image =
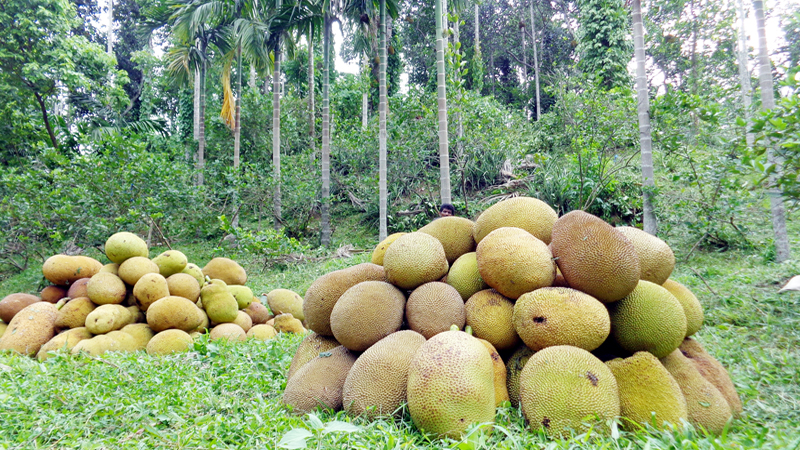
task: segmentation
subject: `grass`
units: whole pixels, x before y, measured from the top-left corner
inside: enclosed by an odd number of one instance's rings
[[[47,448],[98,449],[275,449],[283,440],[323,449],[355,448],[360,449],[449,448],[464,449],[800,449],[800,292],[777,293],[778,288],[790,277],[800,273],[800,261],[778,264],[767,261],[761,252],[732,250],[724,253],[693,252],[686,261],[681,254],[673,278],[689,287],[705,305],[705,324],[696,337],[728,369],[744,404],[745,413],[722,436],[710,437],[696,431],[664,432],[644,429],[634,432],[622,431],[612,423],[612,433],[594,431],[556,442],[528,429],[518,409],[500,407],[492,434],[478,430],[460,441],[431,439],[415,431],[406,412],[401,419],[369,422],[333,412],[302,416],[291,415],[280,403],[286,372],[301,336],[283,335],[269,342],[219,343],[200,339],[192,352],[159,358],[141,354],[107,354],[100,358],[60,356],[41,362],[14,354],[0,354],[0,448],[31,449]],[[348,258],[325,258],[267,266],[251,255],[232,253],[249,271],[248,283],[257,295],[282,286],[302,293],[321,274],[369,260],[368,251]],[[3,280],[0,296],[16,291],[35,292],[41,280],[40,266]],[[219,254],[215,244],[174,245],[200,264]],[[332,249],[347,242],[343,225]],[[797,248],[798,230],[792,229],[793,248]]]

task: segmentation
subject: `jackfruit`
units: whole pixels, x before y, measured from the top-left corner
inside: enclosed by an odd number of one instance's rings
[[[476,244],[473,235],[474,222],[468,219],[461,217],[449,216],[451,217],[440,217],[419,229],[418,232],[429,234],[438,240],[442,244],[448,264],[451,264],[458,258],[465,253],[474,252]]]
[[[267,303],[272,313],[276,315],[286,313],[290,313],[296,318],[301,321],[305,320],[303,312],[303,298],[292,290],[279,288],[280,289],[274,289],[267,294]]]
[[[521,295],[539,288],[551,285],[555,277],[556,270],[550,250],[546,244],[526,231],[519,228],[509,227],[502,227],[496,229],[484,237],[478,245],[476,253],[479,272],[483,280],[490,286],[503,295],[512,299],[516,299]]]
[[[87,293],[90,300],[96,304],[100,305],[109,304],[121,304],[125,299],[127,295],[127,288],[122,280],[117,276],[110,273],[99,273],[91,277],[87,285]]]
[[[408,410],[414,424],[422,432],[459,439],[470,424],[493,422],[495,414],[494,368],[488,350],[479,340],[462,331],[452,330],[435,335],[420,346],[410,364],[407,388]]]
[[[343,386],[343,408],[351,416],[363,415],[369,419],[396,414],[401,411],[401,407],[407,400],[408,373],[411,360],[420,346],[425,342],[425,337],[413,330],[403,330],[390,334],[370,347],[359,356],[348,373]]]
[[[291,362],[286,377],[288,381],[297,371],[301,367],[320,353],[330,350],[340,345],[336,340],[331,337],[320,335],[311,330],[304,338],[299,345]]]
[[[640,278],[640,266],[635,247],[623,234],[601,219],[583,211],[577,210],[568,213],[558,219],[554,225],[551,246],[553,255],[562,274],[569,286],[589,294],[605,304],[621,300],[635,288]]]
[[[100,262],[92,258],[80,255],[75,256],[63,255],[50,256],[44,263],[42,267],[42,271],[45,278],[55,285],[67,285],[79,279],[84,278],[91,277],[99,272],[103,266]]]
[[[62,306],[58,311],[55,323],[56,328],[60,329],[69,328],[77,328],[85,326],[86,318],[97,306],[87,297],[81,297],[72,299]]]
[[[246,308],[243,311],[249,315],[254,325],[264,324],[273,317],[270,313],[266,306],[263,305],[259,300],[254,301]]]
[[[120,264],[130,257],[138,256],[143,257],[148,257],[149,252],[146,242],[138,236],[129,232],[118,232],[109,237],[106,241],[104,249],[107,257],[114,263]]]
[[[117,276],[123,280],[128,285],[133,286],[146,274],[158,274],[159,270],[158,266],[148,258],[136,256],[126,259],[119,267]]]
[[[512,405],[518,408],[520,399],[519,395],[520,389],[519,383],[520,375],[526,363],[535,352],[524,344],[519,346],[509,358],[506,364],[506,380],[509,399]]]
[[[168,250],[156,256],[151,260],[157,265],[160,274],[166,278],[174,274],[182,272],[186,267],[188,263],[188,260],[185,254],[176,250]]]
[[[150,355],[165,355],[180,352],[185,352],[192,348],[193,344],[193,340],[191,336],[183,330],[177,329],[167,329],[156,334],[149,340],[146,346],[146,352]]]
[[[495,406],[499,407],[505,402],[509,401],[509,397],[507,385],[507,374],[506,367],[501,357],[495,347],[488,340],[477,338],[486,348],[490,355],[492,362],[494,373]]]
[[[675,267],[675,258],[673,252],[667,243],[657,237],[637,228],[627,226],[615,227],[620,232],[632,243],[638,256],[640,267],[640,278],[661,285],[668,279]]]
[[[482,212],[475,222],[474,231],[475,242],[479,245],[483,238],[496,229],[503,227],[516,227],[526,231],[546,244],[550,243],[553,226],[558,218],[556,211],[550,206],[538,199],[529,197],[514,197],[496,203]]]
[[[412,290],[425,283],[439,280],[447,274],[449,267],[443,246],[437,239],[427,234],[419,232],[413,232],[401,236],[388,248],[384,257],[383,266],[385,270],[387,281],[402,289]]]
[[[146,350],[147,345],[155,334],[155,332],[145,323],[135,323],[124,326],[119,330],[132,336],[134,340],[136,350]]]
[[[661,285],[666,289],[680,302],[687,320],[687,326],[686,337],[694,335],[702,326],[704,319],[704,314],[702,306],[698,299],[690,290],[680,283],[669,278]]]
[[[297,334],[301,334],[307,331],[304,327],[301,321],[295,318],[289,313],[283,313],[285,314],[280,314],[274,317],[272,326],[280,333],[283,332],[288,332]]]
[[[58,312],[55,305],[45,302],[37,302],[29,305],[20,310],[8,324],[7,328],[0,338],[0,350],[12,350],[24,355],[33,356],[37,354],[43,345],[55,336],[55,320]]]
[[[67,296],[73,299],[81,297],[88,297],[88,292],[87,287],[88,283],[91,278],[82,278],[70,284],[67,292]]]
[[[253,302],[254,296],[252,291],[249,287],[240,285],[228,285],[227,287],[229,292],[233,295],[236,300],[239,309],[243,309],[250,305]]]
[[[316,279],[306,291],[303,303],[303,310],[306,326],[317,333],[326,336],[332,336],[330,324],[330,314],[339,297],[349,288],[363,281],[386,281],[385,271],[382,266],[369,263],[363,263],[352,267],[331,272]]]
[[[570,429],[580,433],[592,426],[602,428],[607,420],[617,417],[620,413],[620,402],[617,382],[610,369],[603,363],[586,350],[571,346],[558,346],[548,347],[535,353],[526,363],[520,375],[520,404],[522,411],[532,430],[542,429],[551,437],[566,437]]]
[[[353,351],[360,352],[365,350],[378,341],[400,329],[402,325],[406,300],[404,294],[391,284],[380,281],[365,281],[350,288],[342,294],[332,310],[330,320],[334,338],[344,346]]]
[[[287,380],[282,402],[291,408],[294,413],[301,414],[311,412],[317,409],[330,409],[336,411],[341,410],[343,405],[343,388],[346,378],[356,359],[355,355],[344,346],[338,346],[328,351],[320,353],[300,368],[292,377]]]
[[[729,420],[732,420],[732,413],[729,405],[722,393],[709,381],[702,376],[692,363],[680,350],[676,350],[660,360],[679,385],[687,403],[689,423],[714,435],[721,434]]]
[[[133,318],[129,310],[122,305],[114,304],[107,304],[99,306],[89,313],[86,318],[85,325],[88,331],[95,335],[108,333],[108,332],[120,329],[128,324],[132,323]]]
[[[700,374],[714,385],[721,393],[725,398],[734,416],[735,417],[741,414],[743,410],[742,402],[728,373],[724,366],[706,351],[704,347],[697,341],[691,338],[686,338],[679,348],[684,355],[691,361]]]
[[[231,259],[222,257],[217,257],[208,262],[202,269],[203,274],[211,279],[219,279],[230,285],[246,285],[247,277],[246,271],[235,261]]]
[[[470,252],[464,254],[453,262],[448,272],[446,279],[446,283],[454,287],[459,293],[465,302],[474,294],[489,287],[481,277],[478,269],[476,252]]]
[[[439,333],[450,330],[452,325],[456,325],[460,329],[464,328],[466,317],[465,305],[460,295],[453,287],[441,282],[430,282],[417,287],[409,296],[405,306],[405,316],[409,328],[421,334],[428,339]]]
[[[614,359],[606,363],[616,378],[619,390],[621,416],[628,420],[623,422],[623,426],[632,431],[637,428],[634,424],[649,424],[659,429],[663,428],[664,424],[668,423],[677,428],[681,426],[682,422],[688,420],[687,404],[679,385],[657,358],[650,353],[641,351],[626,359]]]
[[[63,298],[67,297],[67,290],[65,287],[53,285],[49,285],[42,289],[42,290],[39,294],[39,298],[43,301],[54,304]]]
[[[141,277],[134,286],[132,292],[134,296],[136,305],[142,310],[146,312],[153,303],[161,299],[171,295],[168,280],[158,273],[148,273]]]
[[[493,289],[487,289],[478,292],[469,298],[465,304],[466,318],[466,325],[470,326],[475,337],[486,340],[499,350],[504,350],[516,347],[520,341],[520,337],[514,328],[512,319],[514,310],[514,303],[509,299]]]
[[[30,305],[42,301],[39,297],[31,294],[23,293],[14,293],[8,295],[1,300],[0,301],[0,320],[8,324],[18,312]]]
[[[180,272],[169,276],[166,279],[169,295],[178,296],[186,298],[195,303],[199,299],[201,287],[195,278],[189,274]]]
[[[56,335],[41,347],[37,354],[37,358],[39,361],[43,361],[51,357],[57,352],[61,350],[65,351],[67,355],[70,354],[73,347],[79,342],[85,339],[89,339],[93,336],[87,331],[85,327],[80,327],[67,330],[57,335]]]
[[[251,327],[246,333],[246,338],[252,338],[265,341],[273,338],[277,336],[277,332],[274,327],[270,325],[262,324],[258,324]]]
[[[217,325],[209,331],[209,336],[212,341],[214,340],[223,339],[231,341],[244,341],[246,338],[246,332],[238,325],[234,323],[222,323]]]
[[[201,290],[201,301],[204,309],[208,316],[209,320],[217,324],[233,322],[237,317],[239,308],[236,300],[227,288],[227,284],[223,281],[215,278],[211,283],[207,283]]]
[[[154,332],[158,333],[167,329],[175,328],[188,332],[195,330],[200,324],[200,318],[197,313],[197,307],[194,302],[182,297],[174,296],[169,296],[158,300],[151,304],[147,311],[146,317],[147,323]]]
[[[386,250],[395,240],[406,233],[402,232],[398,232],[388,236],[375,247],[371,256],[371,263],[382,266]]]
[[[641,279],[633,291],[623,299],[608,306],[611,322],[612,334],[621,347],[630,352],[643,351],[648,351],[657,357],[662,358],[669,354],[679,346],[686,334],[686,318],[679,301],[667,290],[659,285]]]
[[[596,350],[608,337],[611,330],[611,321],[606,307],[600,302],[589,295],[571,288],[545,287],[522,295],[513,306],[513,322],[514,328],[526,345],[535,351],[551,346],[562,345],[570,345],[589,351]]]

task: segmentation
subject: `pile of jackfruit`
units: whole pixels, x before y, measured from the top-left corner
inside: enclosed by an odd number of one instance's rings
[[[303,300],[304,324],[310,331],[299,346],[288,371],[283,403],[298,414],[319,409],[345,410],[350,415],[371,418],[401,415],[406,408],[416,428],[427,434],[460,438],[471,425],[493,423],[497,407],[507,402],[521,410],[531,430],[542,430],[553,438],[605,427],[615,419],[627,428],[681,429],[688,425],[718,435],[743,409],[726,369],[692,337],[703,324],[703,306],[688,288],[669,278],[676,264],[673,252],[663,240],[632,227],[615,227],[584,211],[573,211],[560,217],[549,205],[535,198],[515,197],[493,204],[474,221],[458,217],[441,217],[415,232],[392,234],[374,249],[371,262],[324,274],[310,285]]]
[[[75,354],[82,352],[95,356],[111,351],[131,351],[145,350],[150,354],[160,355],[189,350],[198,334],[209,333],[211,339],[243,340],[249,338],[267,340],[282,332],[302,333],[306,331],[302,324],[302,298],[290,291],[280,290],[270,293],[268,309],[246,284],[248,275],[236,261],[223,257],[213,258],[202,268],[190,262],[182,251],[168,250],[150,259],[148,244],[131,232],[120,232],[108,237],[104,249],[110,263],[104,265],[96,259],[81,255],[52,255],[43,264],[43,276],[51,283],[37,295],[17,292],[0,300],[0,350],[11,350],[43,360],[62,350]]]

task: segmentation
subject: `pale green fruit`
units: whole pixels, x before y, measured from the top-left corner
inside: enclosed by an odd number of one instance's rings
[[[228,291],[233,295],[237,302],[239,309],[244,309],[248,307],[253,301],[254,296],[252,291],[249,287],[241,285],[228,285]]]
[[[131,257],[136,256],[148,257],[148,248],[146,242],[138,236],[129,232],[119,232],[109,237],[105,244],[105,252],[107,257],[113,262],[119,264]]]
[[[176,273],[182,272],[188,264],[188,260],[184,253],[176,250],[168,250],[153,258],[152,261],[158,266],[160,274],[165,277],[168,277]]]

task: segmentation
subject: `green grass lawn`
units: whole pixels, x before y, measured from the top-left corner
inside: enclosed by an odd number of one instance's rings
[[[280,404],[287,369],[302,336],[284,335],[267,342],[222,343],[199,340],[191,352],[164,357],[152,357],[142,353],[105,355],[100,358],[59,356],[43,362],[13,354],[0,354],[0,448],[140,449],[275,449],[283,439],[298,445],[303,442],[310,448],[404,449],[408,448],[525,449],[800,449],[800,292],[776,293],[783,282],[800,272],[800,261],[778,264],[766,261],[759,252],[692,253],[689,259],[677,251],[679,263],[672,277],[690,288],[705,306],[705,325],[695,337],[727,367],[744,404],[744,415],[721,436],[710,437],[694,432],[623,432],[613,425],[611,434],[593,432],[556,442],[528,429],[519,410],[500,407],[492,434],[477,431],[461,441],[431,439],[415,431],[406,412],[401,420],[368,422],[339,413],[323,412],[313,416],[293,416]],[[238,255],[250,274],[249,284],[257,295],[279,287],[292,289],[301,294],[319,275],[369,260],[369,251],[346,258],[323,258],[266,266],[256,258]],[[29,270],[2,281],[0,296],[20,290],[35,292],[42,275],[33,264]],[[216,254],[212,245],[191,244],[182,248],[192,261],[205,262]],[[290,440],[303,434],[305,440]]]

